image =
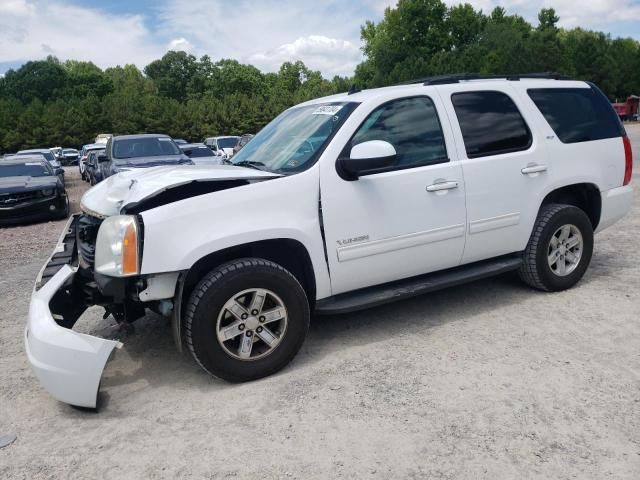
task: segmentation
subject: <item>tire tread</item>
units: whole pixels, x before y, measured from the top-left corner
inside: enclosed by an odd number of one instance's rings
[[[564,209],[572,206],[563,204],[548,204],[542,206],[536,220],[532,234],[523,255],[523,262],[518,272],[521,280],[528,285],[539,290],[546,291],[550,291],[550,288],[544,283],[540,277],[536,262],[536,253],[539,245],[542,240],[542,235],[545,228],[551,219],[558,213]]]

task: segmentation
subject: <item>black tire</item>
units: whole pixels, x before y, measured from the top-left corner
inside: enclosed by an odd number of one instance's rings
[[[261,378],[277,372],[289,363],[301,348],[309,327],[310,315],[308,299],[301,285],[291,273],[276,263],[258,258],[243,258],[221,265],[210,272],[199,282],[190,296],[185,308],[185,336],[187,344],[196,362],[206,371],[212,375],[233,382],[241,382]],[[218,317],[226,302],[236,294],[252,288],[268,289],[280,297],[287,311],[288,323],[278,345],[267,355],[261,358],[249,361],[235,358],[225,351],[217,337],[217,325]]]
[[[530,239],[523,255],[523,263],[519,271],[519,275],[522,281],[534,288],[544,291],[559,291],[567,289],[573,286],[581,279],[589,265],[592,256],[594,239],[591,221],[584,211],[576,207],[562,204],[548,204],[541,207]],[[574,270],[566,276],[560,276],[553,271],[547,259],[550,243],[555,232],[564,225],[573,225],[579,230],[583,241],[582,254]]]
[[[65,196],[65,206],[61,213],[59,214],[58,218],[61,219],[65,219],[69,217],[70,209],[69,201],[68,196]]]

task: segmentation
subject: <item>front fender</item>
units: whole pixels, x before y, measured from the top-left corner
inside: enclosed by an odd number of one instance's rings
[[[141,274],[188,270],[200,259],[212,253],[236,246],[265,240],[282,239],[295,240],[304,246],[309,254],[314,271],[317,299],[330,295],[329,273],[324,254],[324,248],[319,218],[319,181],[317,167],[299,174],[251,184],[189,198],[155,208],[141,213],[144,225],[144,241]]]

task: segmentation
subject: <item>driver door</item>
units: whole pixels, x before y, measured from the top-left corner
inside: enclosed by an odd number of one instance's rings
[[[450,132],[442,129],[438,112],[444,112],[439,97],[422,95],[389,100],[360,115],[358,126],[340,154],[349,156],[352,147],[364,141],[381,140],[389,143],[396,149],[397,163],[386,171],[364,176],[354,181],[345,180],[338,173],[334,162],[321,162],[321,206],[333,295],[459,265],[464,248],[466,215],[464,182],[461,167]],[[448,188],[432,188],[438,184],[446,184]]]

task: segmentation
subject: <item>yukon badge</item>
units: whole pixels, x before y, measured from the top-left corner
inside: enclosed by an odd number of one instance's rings
[[[369,235],[361,235],[363,236],[354,237],[341,240],[337,240],[336,243],[340,246],[346,246],[354,243],[358,243],[363,242],[369,240]]]

